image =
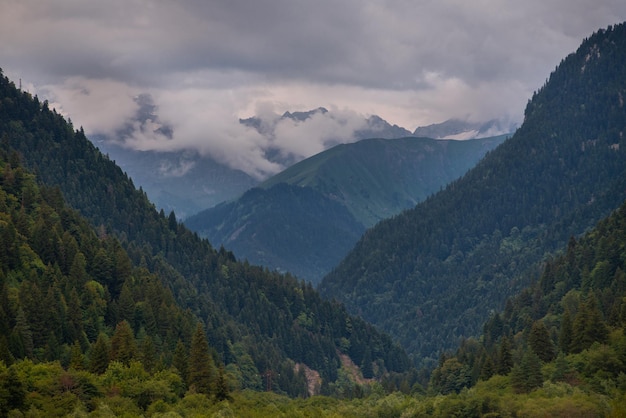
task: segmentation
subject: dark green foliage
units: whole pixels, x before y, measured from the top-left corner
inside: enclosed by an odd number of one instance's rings
[[[228,347],[230,343],[241,344],[257,370],[278,369],[289,361],[300,362],[320,372],[324,379],[335,381],[340,363],[337,347],[342,339],[353,341],[350,354],[356,364],[361,364],[366,345],[372,347],[372,360],[384,365],[385,370],[405,371],[411,366],[408,357],[398,345],[362,320],[350,317],[341,305],[322,300],[314,289],[288,275],[283,275],[236,261],[232,253],[216,249],[180,224],[175,216],[156,211],[154,207],[121,170],[89,142],[81,129],[77,131],[46,104],[17,89],[5,76],[0,78],[0,186],[0,232],[15,241],[0,248],[0,254],[7,262],[0,270],[14,279],[8,287],[36,284],[44,298],[48,295],[57,301],[46,314],[59,319],[53,332],[62,353],[77,340],[85,353],[103,331],[110,336],[119,322],[125,320],[136,336],[144,329],[154,342],[156,358],[167,366],[171,364],[172,353],[179,338],[188,348],[198,317],[206,324],[206,331],[216,358],[230,362]],[[13,358],[27,356],[44,359],[55,345],[48,329],[43,335],[38,328],[40,312],[27,309],[18,300],[18,306],[2,305],[7,318],[0,326],[8,327],[7,345]],[[38,184],[24,167],[36,171]],[[24,311],[16,327],[18,308]],[[294,319],[303,316],[303,323]],[[32,329],[28,317],[34,320]]]
[[[110,360],[110,346],[109,341],[107,337],[104,333],[100,333],[97,339],[92,346],[90,354],[90,366],[89,368],[91,372],[97,374],[101,374],[105,372],[109,364]]]
[[[26,394],[26,389],[23,383],[19,378],[14,368],[4,369],[0,374],[0,416],[8,416],[8,412],[12,410],[20,410],[24,407]]]
[[[528,339],[528,342],[531,349],[544,363],[553,360],[555,354],[554,351],[554,346],[547,329],[543,321],[535,321],[532,326],[530,332]]]
[[[501,309],[506,298],[520,291],[538,272],[545,255],[566,246],[570,237],[579,235],[617,208],[626,198],[626,106],[622,104],[626,83],[626,24],[620,24],[594,34],[561,63],[527,105],[524,123],[512,137],[490,153],[462,178],[416,207],[368,230],[349,255],[319,285],[322,295],[343,301],[351,312],[357,312],[397,338],[409,351],[428,365],[435,364],[438,353],[451,348],[464,336],[476,335],[491,311]],[[522,308],[530,317],[545,314],[546,304],[533,304],[533,299],[554,288],[554,280],[562,280],[554,271],[536,292],[525,295],[528,307]],[[610,267],[600,265],[595,275],[594,266],[589,266],[589,285],[611,278],[602,272],[615,273]],[[570,281],[581,280],[578,272],[566,272]],[[612,256],[611,245],[601,245]],[[520,327],[530,319],[521,317]]]
[[[626,266],[626,258],[623,250],[626,246],[626,203],[578,240],[570,240],[563,254],[550,260],[537,282],[507,302],[505,313],[501,315],[502,327],[511,337],[504,336],[499,344],[493,341],[494,316],[485,326],[481,344],[485,353],[495,353],[497,359],[507,358],[509,367],[497,370],[498,374],[510,374],[511,386],[519,393],[527,393],[542,385],[541,362],[550,363],[546,368],[552,381],[561,382],[605,395],[612,393],[606,388],[619,387],[621,392],[623,375],[626,371],[626,333],[626,318],[618,314],[614,314],[610,324],[605,318],[611,318],[611,312],[621,311],[626,293],[626,281],[621,273]],[[461,344],[454,357],[445,360],[453,365],[455,361],[467,368],[475,368],[478,360],[467,355],[467,349]],[[602,278],[596,277],[592,286],[583,278],[599,264],[605,272]],[[484,378],[489,376],[488,357],[481,366]],[[441,365],[433,372],[433,376],[441,376],[445,368]],[[555,358],[554,343],[557,335],[559,340],[559,352]],[[577,274],[579,279],[573,278],[572,273]],[[513,366],[513,358],[519,359]]]
[[[511,371],[511,385],[517,393],[527,393],[543,385],[543,379],[541,373],[541,362],[538,356],[534,352],[533,350],[525,350],[520,364],[516,364]]]
[[[502,375],[506,375],[510,372],[513,365],[513,361],[509,339],[507,337],[503,337],[498,349],[497,366],[496,373]]]
[[[186,219],[185,224],[216,245],[224,245],[241,258],[269,268],[286,271],[315,284],[337,264],[355,244],[367,227],[413,206],[466,172],[488,151],[504,141],[505,136],[464,141],[436,140],[425,138],[404,138],[391,140],[369,139],[350,144],[339,145],[296,164],[247,192],[237,200],[221,204]]]
[[[215,365],[209,353],[209,346],[202,325],[198,324],[191,340],[191,347],[189,353],[188,375],[187,384],[192,391],[209,395],[214,392],[215,375]]]
[[[589,294],[586,299],[581,302],[578,308],[578,312],[573,322],[571,352],[579,352],[590,347],[595,342],[606,343],[608,336],[608,331],[599,309],[594,294]]]
[[[313,189],[281,183],[267,190],[256,188],[250,190],[235,202],[228,202],[185,219],[185,224],[191,229],[208,238],[212,243],[225,245],[236,254],[252,263],[283,271],[288,271],[302,279],[316,283],[338,263],[352,247],[366,228],[354,219],[346,208],[334,200]]]

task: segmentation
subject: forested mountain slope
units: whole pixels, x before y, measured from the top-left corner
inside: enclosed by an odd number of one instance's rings
[[[256,264],[291,273],[316,285],[349,252],[365,230],[380,220],[412,207],[460,176],[477,163],[479,159],[506,139],[505,135],[497,137],[460,141],[435,140],[426,138],[366,139],[355,143],[339,145],[300,162],[264,182],[235,201],[222,204],[186,219],[185,224],[216,245],[223,245],[238,256]]]
[[[626,196],[626,105],[626,25],[621,24],[598,32],[583,42],[579,49],[562,61],[546,83],[528,103],[523,124],[510,139],[489,154],[465,176],[414,209],[379,224],[364,235],[355,248],[320,284],[321,295],[343,301],[351,312],[359,313],[396,337],[420,360],[433,363],[442,350],[453,347],[461,338],[477,334],[490,311],[500,308],[506,298],[526,285],[530,273],[546,254],[565,245],[570,236],[582,233],[621,204]]]
[[[290,273],[301,279],[317,284],[325,274],[345,256],[358,240],[365,230],[362,224],[356,221],[345,207],[310,187],[302,187],[281,183],[269,189],[252,188],[236,201],[224,203],[193,216],[185,221],[185,225],[210,241],[224,246],[241,258],[253,264],[265,266],[271,269]]]
[[[267,189],[279,183],[285,183],[312,188],[345,206],[353,215],[356,221],[368,228],[380,221],[414,206],[467,172],[489,151],[495,148],[506,139],[506,134],[496,137],[459,141],[409,137],[388,140],[375,138],[362,140],[352,144],[342,144],[304,160],[263,182],[258,186]]]
[[[575,409],[580,416],[601,416],[612,402],[613,416],[622,416],[625,411],[626,336],[624,332],[626,323],[626,202],[621,207],[580,239],[571,238],[564,253],[546,263],[538,281],[508,301],[504,310],[493,314],[485,324],[482,338],[465,340],[454,355],[443,355],[432,376],[430,390],[434,393],[453,393],[484,380],[483,386],[500,387],[499,391],[510,388],[514,393],[521,394],[537,390],[547,392],[556,388],[562,393],[570,393],[570,402],[554,402],[551,407],[555,412],[563,409],[562,416],[571,415]],[[591,393],[597,402],[580,402],[574,407],[576,393]],[[539,404],[529,401],[525,408],[527,413],[534,408],[540,408]]]
[[[406,354],[388,338],[360,319],[347,315],[342,306],[322,300],[314,289],[291,277],[267,272],[261,268],[236,261],[231,253],[216,249],[180,224],[173,213],[168,216],[156,210],[143,193],[134,189],[132,182],[116,165],[100,153],[85,137],[81,130],[77,131],[45,103],[19,90],[6,77],[0,77],[0,143],[4,153],[18,155],[24,165],[35,173],[39,180],[50,187],[58,187],[70,206],[76,209],[94,225],[101,240],[109,236],[117,238],[129,257],[131,266],[144,268],[170,290],[178,306],[200,321],[218,360],[236,367],[244,362],[247,368],[241,370],[241,386],[260,389],[260,374],[269,371],[278,373],[272,388],[293,395],[306,392],[306,382],[296,374],[294,367],[297,362],[319,371],[323,379],[322,390],[329,390],[328,384],[335,380],[341,363],[340,353],[348,354],[357,365],[370,360],[382,366],[377,369],[381,375],[385,370],[404,371],[409,366]],[[122,290],[106,285],[112,303],[120,303]],[[86,255],[87,280],[93,279],[92,255]],[[80,315],[87,315],[86,307],[81,307]],[[85,338],[91,344],[96,333]],[[54,243],[58,238],[54,233],[50,238]],[[135,310],[141,300],[134,300]]]

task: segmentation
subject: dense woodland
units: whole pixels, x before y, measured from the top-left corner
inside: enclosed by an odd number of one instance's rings
[[[35,177],[21,167],[16,154],[0,158],[0,263],[0,415],[5,416],[156,416],[302,416],[395,417],[502,416],[623,416],[626,410],[626,205],[581,239],[571,239],[564,254],[547,262],[538,282],[507,302],[505,311],[496,313],[485,324],[481,338],[465,340],[454,354],[442,354],[428,386],[410,385],[406,376],[392,374],[383,380],[363,379],[374,374],[373,367],[342,368],[331,388],[332,398],[319,395],[310,398],[306,390],[288,396],[258,391],[262,387],[281,392],[279,374],[260,376],[252,359],[237,342],[228,348],[234,360],[225,365],[220,355],[207,341],[204,326],[188,311],[178,307],[172,295],[146,267],[134,267],[116,237],[99,235],[77,212],[66,206],[58,189],[37,185]],[[304,382],[306,370],[299,369],[295,375]],[[108,290],[121,286],[116,300]],[[294,373],[289,367],[279,373]]]
[[[626,416],[626,221],[623,129],[626,25],[593,34],[574,56],[569,56],[528,105],[524,133],[540,125],[560,138],[517,134],[482,163],[449,189],[460,189],[458,199],[446,190],[410,212],[382,225],[389,231],[395,222],[413,230],[416,245],[446,239],[420,253],[442,282],[455,258],[467,258],[481,269],[498,255],[507,266],[483,271],[471,292],[457,281],[449,284],[490,303],[489,288],[509,294],[519,287],[520,292],[483,319],[481,337],[464,339],[457,349],[440,354],[430,377],[411,368],[409,358],[399,346],[358,317],[348,315],[341,304],[325,301],[306,283],[235,260],[231,252],[216,249],[180,224],[174,215],[156,211],[143,192],[136,190],[125,174],[49,106],[0,78],[0,416],[353,416],[357,417],[496,416]],[[450,225],[474,232],[464,239],[450,232],[425,233],[424,225],[409,222],[412,213],[427,216],[426,208],[464,202],[466,188],[492,203],[496,194],[515,215],[516,197],[540,202],[526,206],[522,218],[497,211],[491,214],[498,228],[491,233],[485,219],[474,226],[451,216]],[[570,88],[588,96],[572,110],[575,121],[563,116],[553,123],[545,113],[555,112],[554,101],[567,108],[563,95],[550,95],[554,81],[562,89]],[[399,259],[385,262],[382,249],[373,247],[371,267],[404,268],[403,249],[411,240],[392,241]],[[532,157],[550,169],[539,174],[528,172],[522,183],[508,184],[505,172],[530,169],[519,161]],[[439,326],[439,338],[445,338],[451,314],[470,322],[458,335],[465,335],[482,312],[450,310]],[[407,292],[418,302],[415,289],[396,281],[393,292]],[[596,94],[579,88],[590,72]],[[599,120],[586,131],[577,121],[591,122],[587,110]],[[472,190],[469,177],[492,179]],[[572,144],[564,140],[578,128],[583,130]],[[461,206],[472,220],[480,221],[470,206]],[[560,73],[560,69],[581,64],[576,71]],[[360,245],[379,233],[372,229]],[[416,302],[409,315],[426,306]],[[503,159],[511,149],[517,159]],[[552,193],[538,193],[537,183]],[[486,238],[471,242],[481,230]],[[456,294],[459,305],[466,295]],[[384,280],[374,283],[384,290]],[[568,194],[560,194],[562,182]]]
[[[545,255],[565,246],[571,236],[578,236],[620,205],[626,197],[626,105],[626,25],[622,24],[598,32],[585,41],[577,51],[562,61],[546,83],[527,104],[524,122],[515,134],[487,156],[463,177],[413,209],[369,229],[349,255],[322,282],[319,288],[323,296],[343,301],[351,312],[357,313],[397,338],[410,353],[424,365],[436,364],[439,354],[456,346],[462,339],[477,334],[490,312],[503,308],[506,298],[518,292],[538,274]]]
[[[460,141],[407,137],[392,139],[371,138],[348,144],[341,144],[297,163],[265,181],[236,200],[218,205],[185,219],[185,225],[214,244],[222,244],[242,259],[248,259],[251,263],[289,272],[316,285],[337,265],[354,246],[367,227],[414,206],[462,175],[475,165],[485,153],[503,142],[507,136],[502,136]]]
[[[81,129],[76,130],[45,103],[16,88],[6,77],[0,78],[0,139],[2,146],[3,192],[7,197],[2,259],[6,339],[2,352],[7,365],[24,358],[36,362],[58,360],[63,368],[69,366],[73,349],[84,358],[86,368],[91,367],[91,355],[95,344],[113,344],[118,327],[128,336],[131,330],[137,351],[146,339],[152,347],[159,370],[171,368],[174,352],[189,353],[198,324],[208,343],[213,365],[223,365],[233,388],[263,390],[271,383],[272,391],[292,396],[308,396],[313,393],[336,393],[344,356],[357,366],[366,363],[372,377],[409,371],[409,358],[399,346],[359,318],[349,316],[340,304],[323,301],[312,287],[288,275],[282,275],[238,261],[224,249],[217,250],[179,223],[174,213],[160,214],[124,173],[86,139]],[[320,377],[307,379],[304,372],[309,368],[319,373]],[[48,318],[58,318],[59,328],[48,324]],[[29,331],[18,330],[27,324]]]

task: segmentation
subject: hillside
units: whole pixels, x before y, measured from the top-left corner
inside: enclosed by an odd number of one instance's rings
[[[284,272],[288,272],[302,279],[317,283],[331,268],[339,262],[358,240],[365,229],[360,223],[356,222],[344,206],[311,188],[295,186],[282,183],[268,189],[254,188],[235,201],[222,204],[191,217],[185,221],[185,225],[217,244],[222,245],[253,264],[266,266]]]
[[[455,346],[461,339],[478,333],[481,325],[492,310],[501,308],[505,299],[525,286],[544,255],[564,246],[570,237],[579,235],[620,205],[626,196],[626,147],[624,136],[626,125],[626,109],[623,98],[626,93],[626,25],[622,24],[598,32],[583,42],[579,49],[562,61],[546,83],[528,103],[523,124],[512,137],[488,155],[462,178],[415,208],[378,225],[366,233],[353,250],[320,284],[321,295],[343,301],[351,312],[358,313],[393,335],[423,364],[434,364],[440,353]]]
[[[313,288],[287,275],[282,275],[236,261],[232,254],[222,249],[218,251],[180,224],[173,213],[158,212],[142,191],[137,191],[128,177],[88,141],[81,129],[76,130],[45,102],[20,91],[6,77],[0,77],[0,144],[5,155],[11,155],[27,169],[32,171],[42,186],[60,190],[68,205],[87,219],[99,240],[117,239],[128,256],[128,268],[141,268],[172,294],[176,307],[200,323],[217,361],[234,369],[236,385],[242,388],[261,389],[260,374],[268,371],[278,373],[273,385],[274,390],[294,396],[307,392],[307,381],[295,372],[295,364],[299,363],[319,372],[322,378],[321,391],[332,391],[331,383],[336,380],[341,366],[341,354],[348,354],[356,364],[375,362],[385,366],[377,368],[379,378],[388,371],[403,372],[410,366],[407,356],[391,339],[360,319],[348,315],[342,306],[322,300]],[[94,253],[85,251],[86,282],[108,272],[98,272]],[[108,283],[100,283],[109,303],[120,304],[124,292]],[[98,327],[86,334],[82,350],[87,350],[101,331],[109,334],[113,331],[98,321]],[[62,233],[50,229],[44,244],[55,248]],[[37,281],[46,280],[44,268],[29,272],[29,279]],[[90,319],[89,305],[80,305],[73,314]],[[141,309],[141,299],[125,301],[134,310]],[[21,282],[21,275],[13,276],[7,273],[11,287]],[[185,332],[184,322],[180,320],[171,326],[179,332]],[[168,352],[174,352],[176,340],[166,340]],[[67,252],[55,249],[54,256],[67,257]],[[63,262],[51,257],[48,262],[52,267]],[[18,191],[17,201],[24,199],[24,191]],[[160,305],[158,314],[168,314]],[[44,346],[35,345],[34,353]]]
[[[512,409],[529,411],[552,410],[551,416],[604,416],[611,408],[613,416],[622,416],[626,411],[624,401],[625,388],[623,379],[626,369],[626,303],[626,260],[623,256],[626,245],[626,202],[620,208],[579,239],[571,238],[563,254],[547,261],[538,280],[508,301],[503,311],[493,313],[485,324],[481,338],[464,341],[454,354],[443,355],[432,376],[429,390],[433,393],[455,393],[472,386],[491,388],[490,394],[502,398],[507,395],[511,401],[508,406],[500,401],[497,410]],[[569,396],[565,399],[553,399],[543,405],[532,400],[556,391]],[[584,400],[579,396],[583,393],[591,394],[592,398]]]
[[[98,148],[127,173],[137,187],[141,187],[158,209],[162,209],[167,213],[173,211],[182,219],[225,201],[232,200],[259,183],[258,181],[241,171],[230,168],[194,151],[161,152],[157,151],[140,151],[122,147],[112,142],[96,138],[90,138]]]
[[[241,198],[204,211],[185,220],[187,226],[217,245],[223,245],[240,257],[256,264],[291,273],[316,285],[347,254],[365,230],[376,222],[413,206],[463,174],[490,150],[505,140],[505,136],[464,141],[439,141],[426,138],[368,139],[349,144],[339,145],[300,162],[262,183],[258,188],[244,194]]]
[[[280,183],[285,183],[312,188],[345,206],[353,215],[357,221],[368,227],[415,205],[462,175],[471,168],[489,151],[495,148],[506,139],[507,134],[496,137],[458,141],[408,137],[390,140],[380,139],[367,139],[350,144],[339,145],[300,162],[258,185],[266,189]]]

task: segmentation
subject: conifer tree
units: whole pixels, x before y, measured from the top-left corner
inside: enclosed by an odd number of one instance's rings
[[[82,370],[84,367],[84,356],[80,345],[77,339],[71,347],[70,358],[70,368],[77,370]],[[107,359],[108,357],[108,351],[107,353]]]
[[[566,308],[563,314],[561,321],[561,325],[559,335],[559,347],[561,351],[566,354],[570,352],[572,345],[573,331],[573,327],[570,310]]]
[[[140,355],[141,361],[146,371],[151,373],[156,363],[156,349],[153,342],[152,338],[147,334],[141,341],[140,348]]]
[[[539,358],[544,362],[550,362],[554,357],[554,347],[549,335],[548,331],[543,321],[535,321],[532,326],[528,339],[530,347]]]
[[[504,336],[500,344],[498,355],[497,374],[502,375],[507,375],[511,370],[513,366],[513,362],[510,344],[508,338]]]
[[[174,352],[172,362],[172,366],[174,366],[183,380],[183,381],[187,382],[188,362],[188,350],[180,339],[177,342]]]
[[[105,372],[108,367],[110,359],[110,351],[109,342],[107,337],[104,333],[100,333],[95,343],[92,345],[90,357],[89,368],[91,372],[97,374],[101,374]]]
[[[512,369],[511,374],[511,384],[514,390],[518,393],[527,393],[543,385],[543,378],[541,372],[541,362],[538,356],[530,349],[526,349],[523,356],[520,364],[516,364]]]
[[[128,365],[132,359],[136,357],[137,352],[135,340],[133,332],[128,322],[124,320],[118,324],[114,333],[111,339],[111,360],[119,361],[126,365]]]
[[[487,380],[492,377],[495,373],[495,367],[493,362],[490,356],[487,356],[481,368],[480,373],[480,379],[483,380]]]
[[[215,394],[215,399],[219,402],[230,398],[228,385],[226,379],[225,375],[224,366],[221,364],[219,365],[217,376]]]
[[[192,338],[189,356],[188,385],[191,389],[199,393],[210,394],[212,389],[214,364],[209,352],[209,347],[202,325],[198,324]]]

